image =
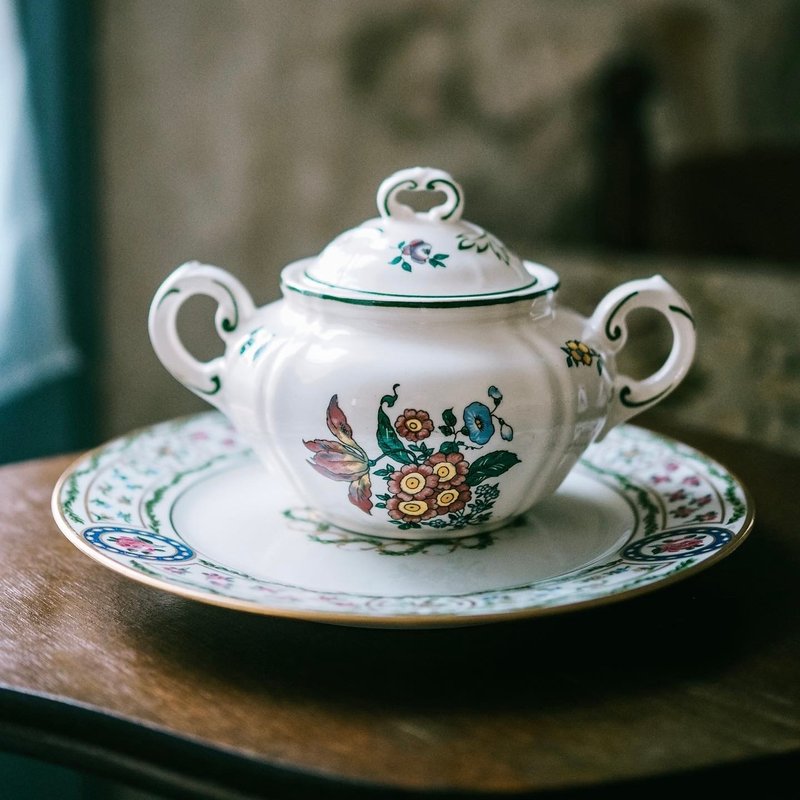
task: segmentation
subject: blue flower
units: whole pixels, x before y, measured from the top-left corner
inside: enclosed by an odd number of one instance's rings
[[[500,390],[495,386],[490,386],[488,390],[488,395],[498,404],[502,400],[503,396]]]
[[[481,445],[487,443],[494,433],[494,426],[491,413],[488,407],[482,403],[478,402],[473,402],[464,409],[463,415],[466,432],[470,440],[476,444]]]

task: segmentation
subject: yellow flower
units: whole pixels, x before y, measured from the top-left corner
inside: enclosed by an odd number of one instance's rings
[[[428,511],[429,507],[427,502],[423,500],[411,500],[411,501],[398,502],[398,510],[403,514],[415,517],[424,515]]]
[[[426,477],[419,472],[411,472],[403,477],[400,482],[400,490],[408,494],[415,495],[425,487],[426,483]]]
[[[591,366],[596,358],[598,363],[598,371],[601,371],[601,360],[600,355],[585,343],[578,340],[568,340],[561,349],[567,356],[567,366],[578,366],[582,365]]]

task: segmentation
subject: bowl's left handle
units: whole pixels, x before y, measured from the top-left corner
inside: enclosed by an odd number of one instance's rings
[[[197,360],[184,346],[179,336],[176,323],[179,310],[185,301],[195,295],[205,295],[214,299],[218,305],[215,316],[216,331],[226,345],[238,337],[243,323],[254,311],[254,304],[248,292],[236,278],[220,268],[195,262],[189,262],[176,269],[159,288],[151,304],[148,321],[150,338],[156,354],[164,366],[177,380],[196,394],[221,410],[226,412],[225,374],[225,360],[223,356],[204,362]]]

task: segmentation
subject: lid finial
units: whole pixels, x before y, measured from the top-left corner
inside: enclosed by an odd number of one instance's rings
[[[400,219],[410,219],[416,216],[435,221],[455,221],[460,219],[463,209],[463,190],[450,174],[440,169],[421,167],[413,167],[396,172],[381,183],[377,195],[377,203],[380,214],[384,218],[392,217]],[[398,200],[397,195],[403,191],[416,191],[441,192],[446,195],[445,201],[435,206],[426,212],[417,212],[412,208]]]

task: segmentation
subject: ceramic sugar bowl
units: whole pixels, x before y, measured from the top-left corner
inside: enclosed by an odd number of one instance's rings
[[[316,257],[296,261],[282,269],[282,299],[258,309],[238,280],[219,268],[192,262],[179,267],[161,286],[152,303],[149,322],[152,344],[163,365],[182,383],[225,413],[265,464],[264,492],[275,491],[284,479],[328,522],[348,530],[382,537],[436,539],[469,535],[505,524],[557,489],[588,445],[620,423],[663,399],[684,377],[695,354],[695,328],[686,301],[659,276],[625,283],[606,295],[589,320],[557,304],[558,276],[549,268],[520,259],[487,231],[462,220],[463,191],[449,174],[436,169],[414,168],[396,173],[381,184],[377,198],[380,216],[340,235]],[[670,356],[656,373],[641,381],[617,374],[614,358],[627,340],[626,317],[637,308],[654,308],[666,317],[674,334]],[[200,363],[183,347],[176,330],[177,312],[186,299],[200,293],[217,301],[216,330],[226,345],[224,356]],[[403,203],[418,191],[443,201],[422,213]]]

